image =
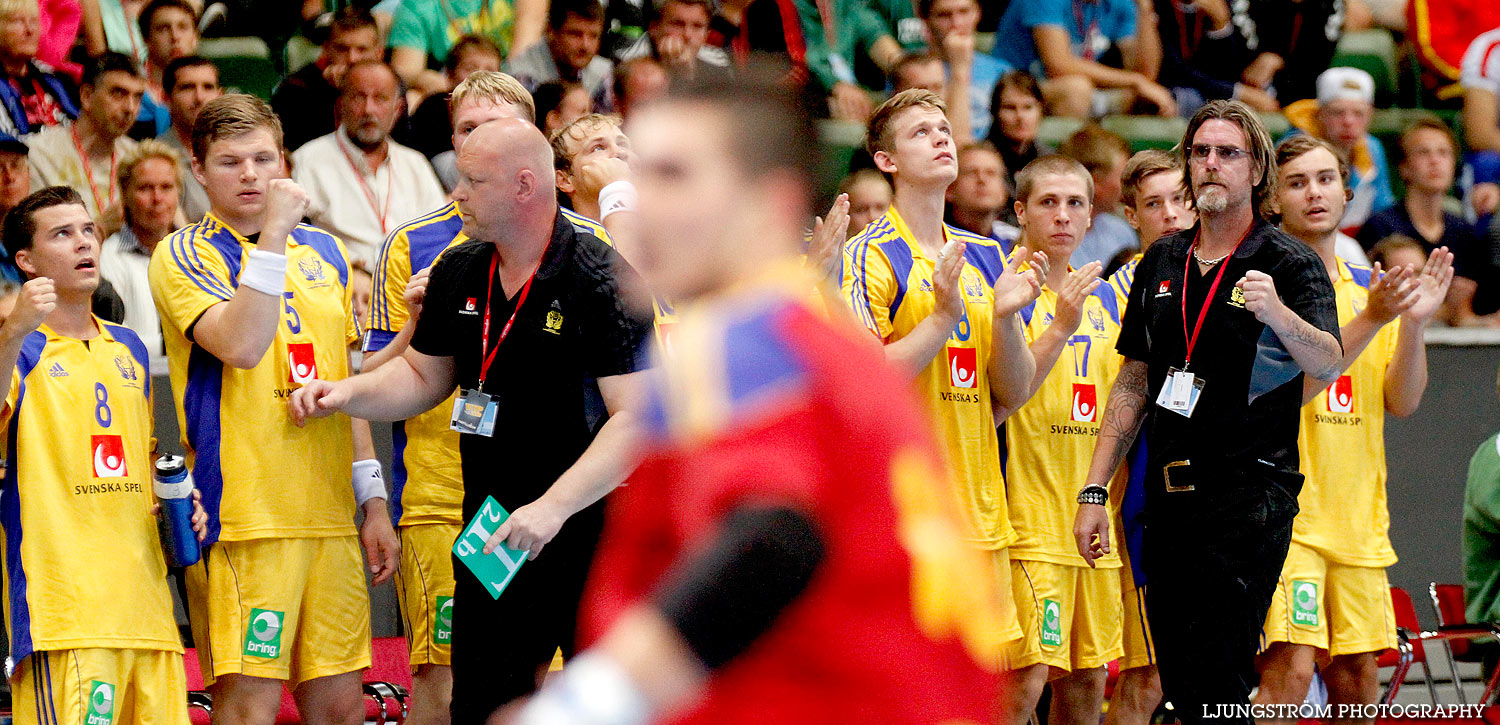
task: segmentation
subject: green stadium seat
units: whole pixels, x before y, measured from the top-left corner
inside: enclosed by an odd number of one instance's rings
[[[851,121],[824,120],[820,122],[819,129],[824,155],[820,176],[816,187],[831,200],[837,187],[849,170],[850,163],[855,153],[864,143],[865,128],[863,124]]]
[[[290,39],[283,51],[283,66],[286,70],[286,75],[290,75],[315,61],[321,53],[321,47],[304,36],[297,35]]]
[[[1258,112],[1257,114],[1262,122],[1271,138],[1274,140],[1280,139],[1291,130],[1291,124],[1284,115],[1278,112]]]
[[[1187,128],[1187,121],[1178,117],[1140,116],[1108,116],[1100,121],[1102,127],[1125,138],[1130,144],[1133,153],[1147,149],[1170,149],[1179,144]]]
[[[1387,29],[1374,29],[1343,34],[1330,65],[1334,67],[1355,67],[1370,73],[1375,83],[1375,100],[1377,107],[1388,106],[1395,102],[1397,89],[1397,46],[1393,35]]]
[[[1045,145],[1055,147],[1085,124],[1083,119],[1060,117],[1047,117],[1042,119],[1038,129],[1038,140]]]
[[[271,52],[265,41],[258,37],[247,36],[243,37],[229,37],[209,38],[201,40],[198,49],[199,54],[214,59],[233,57],[257,57],[265,59],[271,59]]]
[[[253,95],[268,101],[282,76],[269,58],[249,56],[231,56],[213,59],[220,72],[220,82],[227,92],[239,92]]]

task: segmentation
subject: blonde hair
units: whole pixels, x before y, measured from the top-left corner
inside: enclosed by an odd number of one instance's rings
[[[38,0],[0,0],[0,16],[8,16],[17,13],[28,13],[32,15],[39,15],[40,12]]]
[[[503,72],[485,70],[472,73],[452,90],[449,97],[449,109],[452,114],[466,99],[485,100],[494,103],[506,103],[522,107],[525,111],[525,119],[536,124],[536,107],[531,95],[517,79]]]
[[[1127,206],[1135,208],[1140,187],[1147,179],[1159,173],[1174,171],[1182,172],[1183,168],[1182,158],[1162,149],[1146,149],[1131,156],[1122,173],[1122,201]]]
[[[211,101],[204,106],[195,120],[192,133],[192,150],[195,160],[204,161],[208,147],[215,141],[241,135],[259,129],[264,129],[270,132],[278,152],[283,150],[283,129],[278,117],[266,102],[254,96],[243,94],[227,94]]]
[[[183,167],[181,158],[177,151],[161,141],[153,139],[147,139],[140,142],[119,161],[117,169],[117,178],[120,188],[124,189],[132,178],[138,166],[149,159],[163,159],[172,164],[175,173],[180,175]]]
[[[1016,200],[1028,204],[1037,178],[1043,175],[1072,175],[1084,181],[1091,204],[1094,191],[1093,177],[1082,163],[1072,158],[1059,154],[1049,154],[1040,157],[1029,163],[1016,174]]]
[[[910,108],[919,108],[934,109],[946,114],[946,105],[940,96],[928,90],[914,88],[897,93],[877,107],[868,120],[866,142],[867,149],[872,155],[878,151],[890,151],[886,136],[886,129],[891,120],[900,112]]]
[[[586,134],[605,127],[620,128],[624,120],[620,116],[612,114],[588,113],[557,129],[548,138],[553,152],[555,169],[568,172],[575,154],[570,148],[570,142],[579,140]]]

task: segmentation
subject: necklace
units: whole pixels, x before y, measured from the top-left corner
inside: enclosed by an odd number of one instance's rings
[[[1210,260],[1205,260],[1199,253],[1195,244],[1195,246],[1191,254],[1198,263],[1206,267],[1213,267],[1224,260],[1233,253],[1233,250],[1229,253],[1217,258]]]

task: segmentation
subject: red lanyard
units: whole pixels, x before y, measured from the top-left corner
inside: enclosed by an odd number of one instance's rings
[[[1193,32],[1190,37],[1187,29],[1188,15],[1174,2],[1173,7],[1176,14],[1181,53],[1184,60],[1190,60],[1195,57],[1203,35],[1203,18],[1205,14],[1201,9],[1193,13]],[[1191,36],[1191,48],[1189,40]]]
[[[1220,268],[1211,285],[1205,298],[1191,336],[1189,336],[1187,328],[1187,290],[1190,268],[1194,260],[1193,250],[1198,246],[1201,238],[1201,230],[1190,246],[1188,257],[1184,271],[1183,289],[1181,294],[1183,327],[1186,344],[1186,354],[1183,366],[1185,370],[1190,362],[1192,353],[1217,289],[1227,269],[1229,259],[1248,235],[1250,230],[1248,229],[1230,252],[1220,263]]]
[[[1093,38],[1097,30],[1098,24],[1097,14],[1091,19],[1086,28],[1084,22],[1084,12],[1083,8],[1084,0],[1074,0],[1073,8],[1075,17],[1076,26],[1083,35],[1083,52],[1085,60],[1094,60]]]
[[[515,308],[506,324],[502,329],[494,347],[489,347],[488,340],[491,318],[491,304],[493,289],[498,263],[498,253],[493,253],[489,269],[489,281],[483,318],[482,349],[483,363],[479,373],[479,388],[482,389],[488,371],[500,346],[507,337],[528,295],[532,284],[544,260],[550,245],[550,238],[543,250],[541,258],[519,293]]]
[[[388,169],[387,192],[383,210],[378,206],[373,192],[364,180],[363,175],[341,140],[336,138],[335,142],[347,161],[372,211],[378,215],[382,241],[386,235],[388,211],[391,198],[391,185],[394,172],[394,168]]]
[[[76,131],[76,126],[72,126],[69,131],[83,166],[83,170],[95,202],[98,213],[103,214],[107,209],[108,205],[100,200],[90,161],[83,147]],[[116,152],[111,148],[108,195],[108,203],[112,204],[115,198]]]

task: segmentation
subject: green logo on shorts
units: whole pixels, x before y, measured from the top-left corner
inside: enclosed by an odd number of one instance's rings
[[[89,703],[85,718],[84,725],[111,725],[113,721],[113,707],[115,696],[115,687],[109,683],[95,680],[91,682]]]
[[[1318,596],[1318,584],[1312,581],[1294,580],[1292,586],[1291,618],[1293,623],[1299,625],[1313,627],[1319,626]]]
[[[281,650],[281,636],[285,613],[277,611],[252,608],[243,650],[244,655],[273,659],[278,658]]]
[[[1043,616],[1040,640],[1043,647],[1057,647],[1062,645],[1061,605],[1057,600],[1049,599],[1043,599]]]
[[[453,598],[440,596],[436,598],[433,624],[432,629],[433,644],[440,645],[447,645],[451,643]]]

